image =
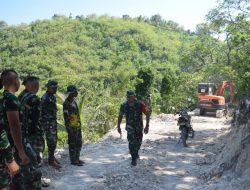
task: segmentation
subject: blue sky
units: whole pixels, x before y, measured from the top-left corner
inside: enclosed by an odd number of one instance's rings
[[[186,29],[194,30],[196,25],[197,24],[203,22],[206,14],[210,9],[216,6],[217,0],[0,0],[0,20],[4,20],[9,24],[29,23],[38,19],[46,19],[50,18],[55,14],[62,14],[68,16],[71,12],[73,17],[77,15],[86,15],[94,13],[98,15],[107,14],[111,16],[118,16],[120,17],[125,14],[128,14],[133,17],[141,15],[150,17],[155,14],[160,14],[165,20],[172,20],[178,23]]]

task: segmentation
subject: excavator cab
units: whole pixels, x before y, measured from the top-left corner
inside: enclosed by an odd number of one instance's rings
[[[198,93],[202,95],[214,95],[215,93],[215,84],[213,83],[199,83],[198,86]]]

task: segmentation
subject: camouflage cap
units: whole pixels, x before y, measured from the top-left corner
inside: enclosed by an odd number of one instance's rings
[[[78,91],[79,90],[75,87],[77,86],[71,85],[70,84],[67,88],[67,93],[73,93]]]
[[[58,87],[58,82],[54,80],[49,80],[46,85],[47,88],[51,87],[49,88],[54,88]]]
[[[135,92],[132,90],[128,90],[127,93],[127,97],[135,96]]]

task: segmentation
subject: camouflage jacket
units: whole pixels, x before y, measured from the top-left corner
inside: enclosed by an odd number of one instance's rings
[[[137,127],[143,128],[143,122],[142,113],[146,113],[145,114],[149,111],[145,104],[142,102],[138,100],[134,100],[136,101],[132,103],[130,103],[127,101],[123,103],[120,107],[120,110],[119,115],[121,116],[125,115],[126,117],[126,129],[128,129],[130,127],[134,128]]]
[[[5,131],[1,126],[0,128],[0,150],[2,150],[7,149],[10,145],[9,141],[7,137],[7,135]]]
[[[40,98],[34,94],[25,90],[21,92],[22,93],[18,96],[18,100],[19,99],[22,111],[22,127],[23,135],[27,138],[32,135],[35,135],[40,134],[42,129],[41,129],[39,121],[40,115]]]
[[[15,95],[7,91],[4,91],[2,95],[0,97],[0,124],[1,128],[2,128],[6,131],[8,138],[9,141],[11,146],[14,147],[14,142],[11,136],[9,124],[6,113],[9,111],[17,111],[20,113],[21,113],[20,106],[18,99]],[[20,125],[21,123],[21,117],[20,119]]]
[[[63,110],[65,125],[67,129],[72,128],[79,128],[81,127],[80,116],[78,106],[75,100],[74,99],[71,103],[68,99],[66,99],[63,105]]]
[[[43,123],[46,122],[56,122],[57,118],[57,112],[56,97],[54,95],[47,92],[42,96],[41,101],[41,120]]]
[[[5,130],[0,126],[0,153],[2,158],[5,162],[9,162],[9,161],[13,160],[13,154],[8,138]]]

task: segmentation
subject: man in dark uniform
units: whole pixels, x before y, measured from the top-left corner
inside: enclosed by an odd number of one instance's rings
[[[21,121],[19,115],[21,111],[18,99],[13,93],[17,92],[20,86],[19,79],[17,73],[13,70],[4,70],[1,75],[1,81],[4,87],[4,91],[0,98],[0,126],[4,128],[5,132],[7,133],[8,139],[13,150],[15,150],[14,155],[15,159],[21,167],[21,173],[17,174],[12,177],[12,181],[11,188],[15,190],[38,190],[42,188],[40,187],[34,188],[33,183],[34,179],[33,176],[39,177],[39,173],[30,173],[33,169],[29,158],[26,154],[25,148],[23,141],[21,129]]]
[[[13,176],[18,173],[20,169],[16,162],[15,163],[13,152],[8,139],[6,131],[5,132],[4,127],[3,123],[4,123],[1,116],[0,121],[0,190],[8,190],[9,188],[10,180],[11,176]],[[0,104],[0,114],[3,113],[3,105]],[[1,77],[0,79],[0,89],[2,89],[3,85],[2,87]],[[9,169],[9,173],[8,171]]]
[[[68,96],[63,105],[63,109],[65,125],[68,135],[68,140],[69,150],[70,160],[72,165],[82,166],[84,162],[79,159],[82,146],[82,135],[80,117],[79,109],[75,99],[78,96],[77,89],[74,85],[67,86],[67,90]]]
[[[127,101],[125,102],[121,105],[118,120],[117,129],[120,134],[121,134],[121,130],[120,125],[124,114],[126,117],[126,125],[127,137],[129,144],[129,149],[132,159],[132,160],[131,164],[134,166],[138,163],[136,162],[139,157],[139,156],[138,152],[140,148],[142,143],[143,133],[143,121],[142,114],[143,112],[146,116],[146,125],[144,129],[144,133],[147,134],[149,129],[150,114],[148,109],[144,103],[136,99],[135,92],[131,90],[127,91]]]
[[[35,94],[38,92],[39,88],[39,78],[32,76],[28,76],[23,82],[24,87],[25,85],[25,90],[22,91],[18,97],[19,100],[23,111],[22,120],[22,126],[23,136],[25,140],[26,147],[28,147],[29,153],[32,158],[31,161],[34,167],[36,167],[38,171],[42,160],[42,156],[41,155],[44,149],[44,142],[43,131],[39,122],[40,116],[40,98]],[[41,183],[43,187],[47,187],[50,185],[44,181],[40,179],[36,179],[42,181],[37,183]]]
[[[46,85],[47,89],[46,93],[42,96],[41,101],[41,124],[45,132],[46,140],[48,148],[48,161],[49,165],[50,165],[56,169],[60,169],[61,167],[59,161],[55,158],[54,154],[56,149],[58,136],[57,138],[57,111],[56,98],[54,94],[56,94],[58,85],[57,81],[51,80],[50,79]]]
[[[29,76],[24,80],[23,85],[25,86],[25,90],[22,91],[18,97],[19,100],[23,109],[23,115],[22,119],[23,119],[22,123],[23,127],[23,134],[26,135],[26,140],[28,144],[32,146],[32,148],[36,154],[36,159],[38,163],[40,163],[42,158],[41,157],[41,153],[43,152],[44,148],[44,144],[43,131],[39,122],[40,114],[40,98],[35,94],[38,92],[39,88],[39,78],[33,76]]]

